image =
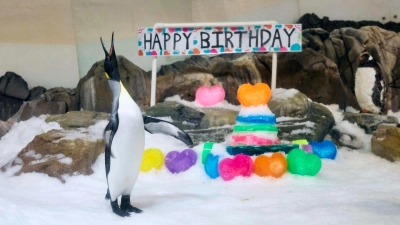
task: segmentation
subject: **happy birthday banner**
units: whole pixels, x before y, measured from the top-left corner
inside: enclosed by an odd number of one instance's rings
[[[200,27],[178,28],[138,28],[138,52],[139,56],[183,55],[210,54],[232,53],[253,52],[301,52],[301,40],[302,36],[301,29],[301,24],[267,24],[265,25],[230,27]]]

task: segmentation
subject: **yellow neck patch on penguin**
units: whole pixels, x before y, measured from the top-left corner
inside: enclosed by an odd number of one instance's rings
[[[105,74],[106,79],[110,79],[109,75],[108,75],[106,71]]]

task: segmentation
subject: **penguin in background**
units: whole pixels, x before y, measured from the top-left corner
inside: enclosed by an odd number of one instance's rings
[[[373,58],[369,53],[365,52],[358,57],[358,59],[360,62],[359,66],[356,71],[355,76],[355,92],[356,98],[361,108],[361,113],[370,113],[381,114],[384,106],[386,89],[382,74],[380,68]]]
[[[151,133],[163,133],[174,137],[189,145],[193,145],[191,138],[185,132],[166,121],[144,116],[138,106],[132,98],[122,83],[118,68],[114,45],[114,32],[112,35],[111,47],[108,53],[101,38],[100,39],[105,55],[104,68],[106,77],[112,93],[112,108],[109,122],[104,130],[105,152],[105,163],[106,175],[108,187],[106,197],[110,202],[113,212],[121,217],[130,216],[130,212],[139,213],[143,212],[139,208],[132,206],[130,202],[130,196],[139,174],[143,154],[145,145],[145,130]],[[120,206],[117,202],[120,195],[121,201]]]

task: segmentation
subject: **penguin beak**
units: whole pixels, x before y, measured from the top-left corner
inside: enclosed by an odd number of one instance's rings
[[[114,32],[112,32],[112,37],[111,46],[109,52],[109,57],[111,57],[114,52]]]
[[[111,58],[112,54],[113,56],[114,50],[114,32],[112,33],[112,37],[111,46],[109,51],[108,53],[105,47],[101,37],[100,38],[101,43],[103,48],[104,54],[105,52],[105,57],[107,58]]]
[[[102,45],[104,53],[105,51],[105,53],[106,58],[109,54],[104,46],[104,44],[101,37],[100,38],[101,43]]]

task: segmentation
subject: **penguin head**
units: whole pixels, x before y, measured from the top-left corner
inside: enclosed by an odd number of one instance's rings
[[[114,31],[112,34],[111,46],[109,52],[107,52],[101,37],[100,40],[105,54],[105,58],[104,65],[105,75],[108,80],[120,81],[120,76],[118,68],[117,60],[114,47],[114,43],[113,39],[114,35]]]
[[[358,58],[357,58],[360,63],[364,63],[373,59],[371,55],[367,52],[364,52],[360,54]]]

